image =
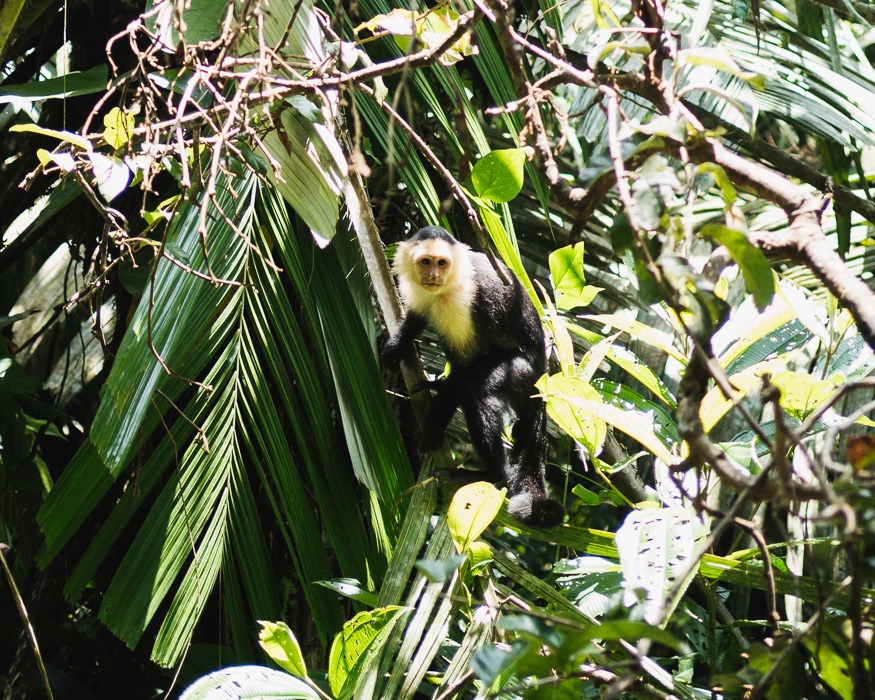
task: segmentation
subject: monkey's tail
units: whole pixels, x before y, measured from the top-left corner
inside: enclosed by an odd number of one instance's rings
[[[539,493],[531,491],[523,491],[511,496],[509,503],[508,512],[517,519],[525,523],[541,527],[551,527],[561,524],[565,516],[565,510],[559,502],[551,498],[545,493]]]

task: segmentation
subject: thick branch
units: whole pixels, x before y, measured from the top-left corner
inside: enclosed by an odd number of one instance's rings
[[[783,486],[769,474],[754,476],[730,460],[726,453],[713,442],[705,431],[700,418],[701,404],[707,390],[710,377],[706,352],[697,344],[679,386],[676,414],[679,434],[689,447],[689,455],[679,468],[687,469],[710,465],[722,483],[739,493],[746,491],[753,501],[768,501],[780,496]],[[795,500],[820,500],[825,496],[819,485],[793,481],[791,490]]]
[[[709,129],[721,128],[724,132],[724,138],[748,152],[756,158],[772,165],[780,172],[790,177],[798,179],[823,192],[832,192],[836,206],[845,207],[859,214],[869,221],[875,224],[875,202],[860,197],[850,188],[832,183],[825,174],[761,139],[754,138],[745,132],[717,118],[711,113],[692,103],[684,102],[687,108]]]
[[[789,257],[805,265],[852,314],[861,333],[871,348],[875,349],[875,295],[869,286],[852,273],[825,236],[820,220],[824,202],[821,198],[769,168],[735,154],[718,143],[708,142],[690,150],[690,157],[697,162],[714,162],[723,167],[735,183],[782,207],[787,214],[790,224],[788,228],[779,232],[755,232],[751,241],[769,255]]]

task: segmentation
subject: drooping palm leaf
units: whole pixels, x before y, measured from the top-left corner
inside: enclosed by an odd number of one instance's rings
[[[335,597],[312,583],[332,576],[309,492],[310,488],[344,576],[365,580],[384,568],[374,544],[388,553],[394,538],[395,501],[410,482],[410,472],[365,332],[340,318],[354,318],[343,271],[332,251],[319,251],[310,236],[296,233],[277,197],[249,173],[218,194],[220,206],[239,228],[236,232],[220,218],[207,235],[207,259],[216,260],[212,270],[237,285],[214,285],[163,259],[158,265],[151,296],[144,300],[116,360],[104,397],[113,421],[95,426],[92,434],[116,460],[114,470],[107,470],[90,440],[81,450],[40,513],[47,540],[42,562],[54,556],[134,458],[144,441],[158,441],[76,568],[66,590],[75,599],[152,491],[165,481],[106,592],[100,618],[128,644],[136,644],[169,594],[174,597],[160,627],[153,655],[162,664],[174,663],[184,650],[221,569],[247,601],[228,606],[249,618],[277,616],[278,586],[255,505],[266,498],[324,640],[343,620]],[[384,497],[374,499],[375,530],[371,536],[360,513],[347,451],[340,448],[331,405],[342,406],[359,475]],[[207,270],[197,229],[197,208],[183,209],[168,239],[177,256],[189,246],[191,267]],[[285,283],[268,261],[270,253],[261,232],[268,230],[293,283]],[[187,381],[166,373],[148,345],[150,340],[168,365],[210,386],[187,391]],[[330,360],[325,350],[326,334],[348,354]],[[139,391],[115,391],[143,379]],[[232,629],[246,630],[246,619],[234,619]],[[360,360],[370,357],[370,367],[364,372]],[[334,338],[339,328],[347,328],[345,337]],[[192,313],[181,316],[183,303]]]

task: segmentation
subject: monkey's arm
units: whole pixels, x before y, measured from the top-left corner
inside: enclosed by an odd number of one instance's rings
[[[381,353],[381,357],[386,366],[392,369],[397,369],[404,355],[412,346],[413,340],[423,332],[426,323],[424,318],[414,312],[408,312],[395,334],[387,341]]]

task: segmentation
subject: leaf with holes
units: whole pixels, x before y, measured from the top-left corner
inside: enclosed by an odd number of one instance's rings
[[[499,490],[492,484],[488,482],[477,482],[461,487],[454,495],[449,507],[447,515],[447,523],[452,537],[459,551],[464,553],[473,541],[477,539],[498,513],[504,500],[505,489]]]
[[[341,700],[351,696],[364,669],[370,651],[378,648],[401,618],[400,612],[405,609],[398,606],[389,606],[359,613],[353,619],[344,624],[343,628],[333,641],[329,656],[328,677],[332,693]]]
[[[303,678],[308,676],[306,666],[300,645],[293,632],[285,622],[272,622],[260,620],[258,622],[261,626],[259,633],[259,644],[264,650],[280,667],[296,676]]]
[[[634,510],[628,515],[616,534],[615,540],[624,577],[624,604],[630,606],[638,602],[643,606],[643,616],[648,623],[658,625],[667,620],[681,595],[698,569],[698,562],[692,562],[695,545],[693,516],[683,509]]]

